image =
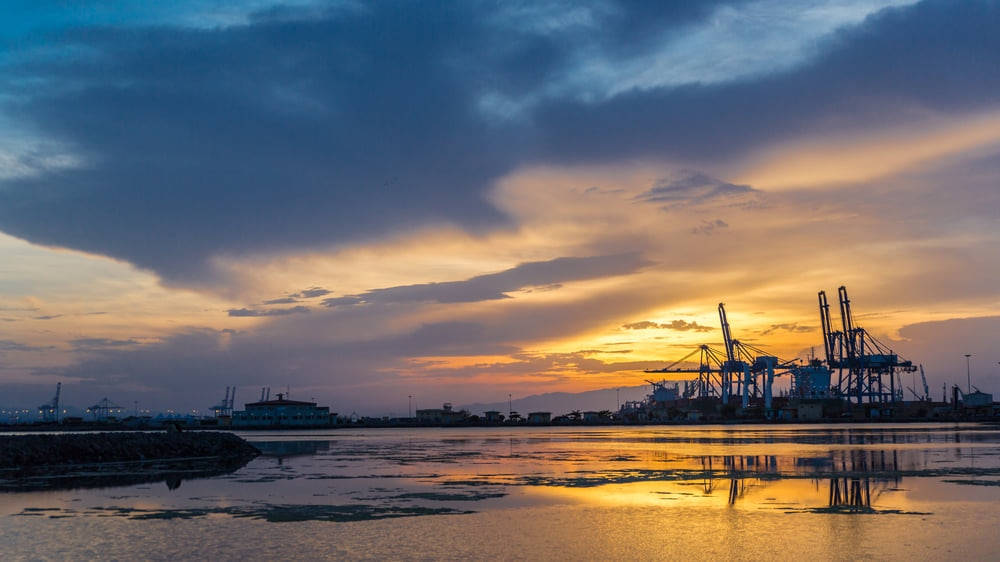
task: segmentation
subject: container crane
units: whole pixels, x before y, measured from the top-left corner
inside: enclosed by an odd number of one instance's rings
[[[235,397],[236,386],[231,387],[227,386],[225,396],[219,403],[211,407],[216,417],[225,416],[231,416],[233,411],[233,405]]]
[[[751,400],[762,398],[766,409],[771,409],[773,379],[793,368],[792,361],[783,361],[759,348],[743,343],[733,338],[724,303],[719,303],[718,310],[723,336],[724,352],[706,345],[701,345],[681,359],[662,369],[644,371],[648,373],[698,374],[697,392],[699,397],[718,396],[723,404],[728,404],[734,392],[741,397],[741,406],[745,408],[749,407]],[[696,353],[700,354],[698,368],[677,368],[680,364],[693,357]]]
[[[883,403],[894,402],[902,399],[902,384],[897,385],[897,375],[902,372],[914,372],[917,368],[909,361],[903,360],[863,328],[855,324],[850,299],[845,286],[840,286],[838,292],[842,331],[834,331],[830,318],[829,307],[824,290],[819,292],[819,306],[828,368],[838,370],[838,393],[854,403]]]
[[[100,401],[87,409],[87,413],[91,413],[99,420],[107,420],[113,417],[114,414],[122,413],[123,408],[105,397]]]
[[[39,411],[42,415],[44,421],[52,421],[59,422],[60,406],[61,382],[58,382],[54,398],[49,402],[39,406]]]

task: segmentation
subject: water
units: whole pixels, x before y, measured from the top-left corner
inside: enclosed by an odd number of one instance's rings
[[[995,559],[1000,540],[996,536],[1000,490],[1000,427],[969,424],[534,428],[389,429],[240,433],[266,453],[233,473],[187,479],[174,473],[168,480],[115,487],[0,493],[0,542],[3,559],[317,559],[435,559],[454,557],[477,559],[801,559],[828,560],[887,559]]]

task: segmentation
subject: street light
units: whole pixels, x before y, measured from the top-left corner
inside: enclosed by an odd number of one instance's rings
[[[412,419],[412,395],[408,395],[408,417]]]
[[[971,395],[971,373],[970,362],[971,354],[964,354],[967,361],[967,377],[968,391]]]

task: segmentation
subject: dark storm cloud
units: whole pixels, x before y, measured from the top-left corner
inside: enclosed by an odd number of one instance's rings
[[[731,83],[633,90],[601,103],[554,99],[536,111],[536,127],[543,133],[545,146],[554,148],[551,157],[583,162],[639,156],[726,157],[757,145],[819,130],[830,132],[864,125],[902,123],[923,109],[964,112],[988,107],[1000,101],[996,93],[1000,83],[1000,67],[994,61],[1000,46],[1000,5],[995,2],[969,2],[957,4],[946,0],[931,0],[909,7],[883,10],[857,26],[841,30],[822,43],[822,53],[808,64],[794,70]]]
[[[374,3],[357,10],[280,10],[259,13],[248,25],[196,30],[175,28],[77,28],[50,36],[39,56],[29,48],[6,61],[0,83],[8,117],[83,156],[84,167],[5,180],[0,191],[0,229],[33,242],[71,247],[123,258],[178,283],[210,281],[208,257],[359,240],[439,220],[478,230],[505,220],[482,196],[494,180],[522,164],[590,162],[639,157],[717,158],[833,123],[843,127],[905,119],[913,108],[960,112],[996,103],[1000,80],[994,54],[1000,50],[1000,7],[996,3],[936,1],[884,12],[825,41],[817,58],[792,71],[729,83],[633,89],[606,98],[548,86],[580,63],[580,54],[592,49],[615,61],[649,52],[665,33],[706,16],[714,6],[707,2],[622,2],[592,14],[593,25],[532,29],[546,18],[516,17],[492,4]],[[653,198],[682,197],[684,188],[663,184],[648,195]],[[522,9],[546,10],[555,22],[561,14],[559,6],[539,4]],[[514,109],[490,103],[495,98],[513,100]]]
[[[587,257],[566,257],[540,262],[528,262],[498,273],[482,275],[461,281],[418,284],[377,289],[362,294],[324,299],[323,304],[332,307],[368,303],[382,304],[412,302],[461,303],[511,298],[507,293],[527,288],[539,287],[544,290],[555,290],[560,283],[633,273],[651,263],[642,259],[637,253]]]
[[[284,316],[295,314],[307,313],[311,310],[305,306],[296,306],[294,307],[273,309],[257,310],[246,308],[228,310],[228,316],[233,317],[261,317]]]

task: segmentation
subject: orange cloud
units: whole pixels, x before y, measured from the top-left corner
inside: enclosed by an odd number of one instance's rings
[[[804,138],[764,149],[752,157],[735,172],[735,179],[761,189],[774,190],[805,188],[869,181],[894,174],[944,158],[986,147],[995,147],[1000,141],[1000,111],[992,111],[957,119],[929,118],[919,123],[885,130],[865,131],[841,135]]]

